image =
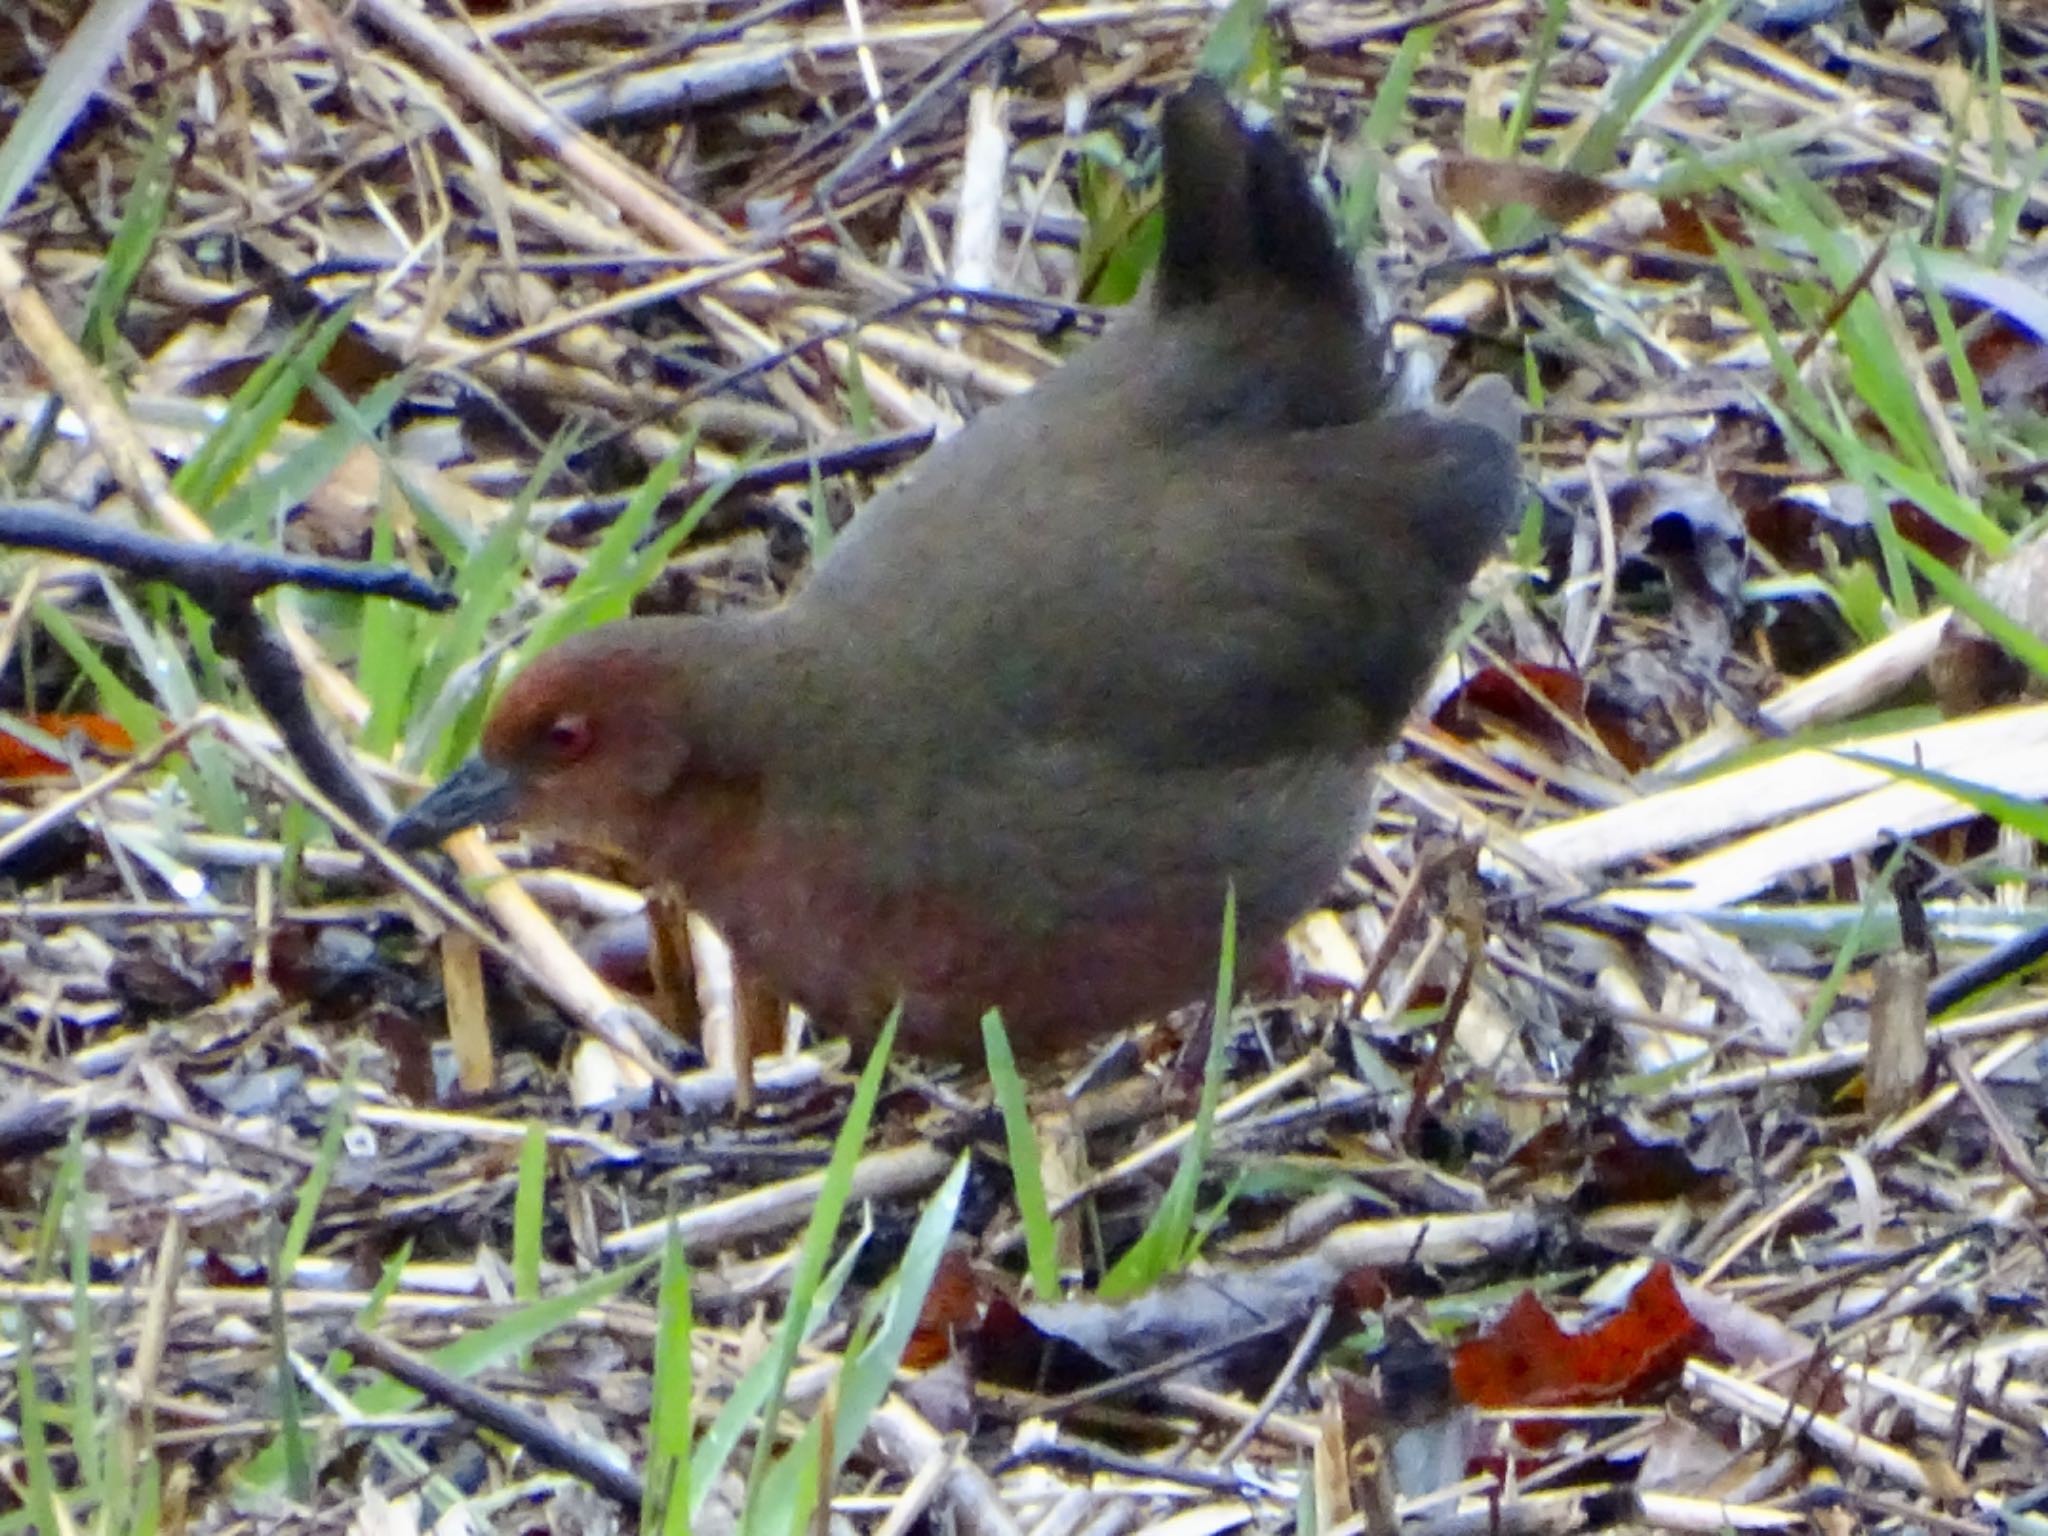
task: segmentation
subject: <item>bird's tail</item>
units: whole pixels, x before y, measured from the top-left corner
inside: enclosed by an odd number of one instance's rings
[[[1273,131],[1247,127],[1213,80],[1199,76],[1182,94],[1167,103],[1163,115],[1165,233],[1155,289],[1162,312],[1210,303],[1248,289],[1281,290],[1291,301],[1330,310],[1332,319],[1362,325],[1361,301],[1350,261],[1340,252],[1332,225],[1295,156]]]

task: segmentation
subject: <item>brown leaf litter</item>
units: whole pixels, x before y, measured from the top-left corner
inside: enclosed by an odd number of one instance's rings
[[[1470,141],[1513,111],[1546,7],[1531,0],[1416,6],[1307,0],[1274,15],[1289,124],[1345,183],[1372,166],[1387,247],[1375,268],[1417,375],[1503,372],[1542,398],[1524,458],[1541,507],[1525,555],[1484,582],[1489,614],[1419,712],[1351,881],[1311,931],[1312,996],[1238,1020],[1204,1205],[1232,1195],[1191,1274],[1148,1296],[1109,1303],[1091,1285],[1159,1202],[1188,1106],[1170,1047],[1127,1043],[1034,1102],[1069,1296],[1029,1298],[1006,1151],[980,1078],[893,1077],[854,1192],[871,1241],[790,1385],[791,1419],[824,1410],[849,1317],[962,1149],[974,1167],[954,1245],[965,1280],[833,1489],[841,1527],[894,1534],[923,1516],[982,1531],[1290,1529],[1306,1483],[1319,1527],[2023,1530],[2043,1518],[2042,997],[2031,983],[1961,1006],[1864,1082],[1871,1019],[1898,1004],[1842,946],[1901,947],[1887,869],[1912,860],[1939,966],[2039,922],[2030,842],[1884,760],[2037,799],[2048,790],[2048,711],[1981,666],[1929,703],[1946,616],[1889,610],[1862,627],[1825,593],[1874,560],[1879,517],[1951,567],[1998,556],[1786,434],[1784,388],[1716,253],[1736,253],[1806,378],[1876,441],[1889,426],[1859,406],[1839,330],[1874,313],[1930,419],[1928,473],[2021,526],[2039,514],[2047,380],[2040,322],[2048,38],[2037,7],[1999,7],[2000,92],[1973,88],[1985,40],[1977,8],[1745,5],[1600,165],[1569,160],[1618,84],[1692,13],[1676,0],[1570,0],[1519,157]],[[197,539],[170,484],[232,395],[299,325],[353,298],[346,337],[258,467],[308,449],[341,400],[401,388],[389,431],[250,528],[310,553],[437,563],[421,504],[472,543],[515,512],[550,439],[581,434],[521,512],[539,548],[515,616],[544,612],[655,462],[695,441],[663,516],[743,471],[645,599],[673,609],[756,601],[798,579],[814,519],[839,520],[925,437],[1026,386],[1100,318],[1076,284],[1110,268],[1077,186],[1136,154],[1156,99],[1189,71],[1217,13],[1172,0],[1035,7],[548,0],[519,9],[269,0],[235,10],[164,0],[0,228],[0,447],[17,489]],[[322,1377],[387,1261],[411,1245],[377,1332],[417,1354],[514,1312],[513,1205],[526,1126],[545,1138],[544,1295],[679,1239],[695,1267],[696,1388],[706,1419],[764,1346],[848,1091],[843,1054],[826,1045],[759,1064],[754,1117],[733,1121],[734,1077],[657,1050],[661,1092],[563,1027],[566,1018],[650,1056],[567,941],[635,907],[600,873],[473,840],[459,856],[514,943],[349,842],[302,844],[276,812],[312,800],[261,722],[219,702],[180,718],[183,777],[147,754],[0,797],[1,1357],[33,1338],[44,1396],[69,1393],[71,1275],[37,1263],[40,1214],[79,1131],[100,1389],[166,1476],[168,1528],[412,1530],[456,1487],[490,1528],[617,1527],[624,1516],[465,1417],[422,1406],[362,1424]],[[1652,1399],[1548,1410],[1561,1435],[1536,1462],[1495,1415],[1417,1385],[1535,1282],[1558,1338],[1597,1338],[1657,1258],[1711,1338]],[[66,618],[149,699],[176,620],[71,561],[9,560],[0,619],[6,709],[77,712],[93,702],[39,610]],[[644,1279],[473,1384],[639,1464],[656,1319]],[[1794,155],[1841,209],[1854,258],[1828,280],[1722,182],[1677,171]],[[166,114],[171,198],[101,374],[78,348],[87,297]],[[319,1477],[311,1507],[257,1515],[233,1501],[235,1472],[276,1434],[274,1310],[305,1394]],[[313,603],[282,602],[278,619],[325,712],[353,739],[369,715],[345,627]],[[474,934],[470,1008],[495,1034],[496,1086],[461,1089],[440,1025],[455,992],[426,941],[444,927]],[[355,1108],[304,1259],[273,1299],[267,1274],[353,1060]],[[46,0],[0,14],[0,87],[16,112],[84,7]],[[1405,36],[1440,20],[1388,155],[1364,150],[1363,124]],[[2006,191],[2018,200],[2000,263],[1917,269],[1878,243],[1886,231],[1980,250]],[[1986,584],[2033,631],[2037,560],[2022,551]],[[247,786],[254,825],[208,824],[203,774]],[[1941,338],[1922,281],[1944,292],[1959,335]],[[20,1424],[19,1373],[3,1371],[0,1420]],[[707,945],[706,1003],[732,1012]]]

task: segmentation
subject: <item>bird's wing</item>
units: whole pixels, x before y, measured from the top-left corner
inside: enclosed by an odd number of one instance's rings
[[[1483,424],[1416,413],[1303,432],[1221,437],[1156,453],[1135,442],[1048,473],[1028,473],[1029,442],[989,452],[870,507],[858,546],[837,552],[806,599],[816,631],[835,636],[850,676],[868,675],[895,704],[891,718],[847,721],[866,740],[887,750],[918,749],[965,772],[975,759],[1051,744],[1155,767],[1256,762],[1284,752],[1361,752],[1392,737],[1435,658],[1479,561],[1503,537],[1518,501],[1514,447]]]

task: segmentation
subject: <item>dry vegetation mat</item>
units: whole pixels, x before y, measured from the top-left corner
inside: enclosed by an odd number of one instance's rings
[[[2048,832],[2048,578],[2035,532],[2048,497],[2048,19],[2035,4],[1735,0],[984,4],[793,1],[11,0],[0,16],[0,514],[18,514],[0,598],[0,1532],[597,1530],[1043,1533],[1588,1529],[2048,1532],[2048,1390],[2039,842]],[[572,850],[457,839],[452,865],[395,859],[374,829],[471,746],[495,681],[552,640],[611,615],[771,602],[884,478],[976,410],[1027,387],[1135,291],[1157,248],[1155,107],[1199,66],[1280,113],[1367,264],[1418,392],[1503,373],[1527,402],[1528,510],[1413,721],[1345,887],[1294,936],[1303,992],[1201,1031],[1166,1020],[1057,1073],[939,1072],[806,1037],[738,1073],[730,1045],[761,1008],[692,928],[708,1064],[606,985],[639,918],[639,894]],[[63,513],[99,531],[79,549],[33,521]]]

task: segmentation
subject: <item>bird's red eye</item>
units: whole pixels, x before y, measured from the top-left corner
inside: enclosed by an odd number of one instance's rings
[[[582,757],[590,747],[593,737],[592,727],[588,717],[581,714],[570,714],[557,717],[547,727],[545,739],[550,755],[560,762],[572,762]]]

